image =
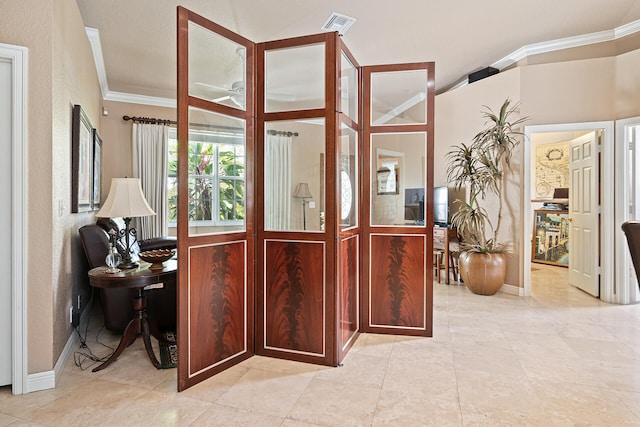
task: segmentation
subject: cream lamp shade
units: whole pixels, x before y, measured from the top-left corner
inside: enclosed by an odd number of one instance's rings
[[[310,192],[308,184],[306,183],[300,182],[302,183],[299,183],[294,194],[295,199],[296,198],[303,198],[303,199],[307,198],[311,198],[312,196]]]
[[[109,192],[107,198],[102,207],[96,214],[96,217],[116,218],[118,217],[127,218],[142,217],[156,214],[149,205],[146,200],[142,191],[140,180],[139,178],[112,178]]]

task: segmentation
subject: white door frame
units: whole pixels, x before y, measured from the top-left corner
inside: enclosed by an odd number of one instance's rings
[[[530,296],[531,288],[531,243],[533,224],[531,201],[531,178],[532,174],[531,137],[533,133],[552,132],[562,132],[600,130],[605,130],[601,146],[601,159],[599,175],[601,198],[600,247],[601,255],[600,278],[601,282],[600,291],[600,298],[607,302],[616,302],[611,300],[612,292],[615,286],[614,279],[614,238],[615,216],[614,203],[615,199],[614,190],[614,171],[615,167],[614,156],[614,121],[603,121],[601,122],[592,122],[546,125],[525,126],[525,132],[522,185],[522,222],[524,226],[522,231],[520,248],[523,257],[522,262],[523,268],[520,274],[520,279],[523,284],[523,296]]]
[[[630,201],[630,188],[628,178],[631,174],[628,158],[628,147],[626,147],[625,130],[626,126],[640,126],[640,116],[616,121],[616,143],[615,160],[616,164],[615,177],[615,182],[617,194],[616,202],[615,235],[615,250],[619,255],[616,260],[616,287],[611,291],[615,292],[611,297],[616,303],[623,304],[634,303],[640,301],[640,296],[635,278],[631,276],[633,269],[625,235],[621,229],[622,223],[632,218],[629,211]],[[640,176],[636,170],[636,182]],[[636,144],[636,150],[640,149],[640,144]]]
[[[22,394],[28,392],[27,387],[28,368],[27,357],[27,325],[26,262],[27,237],[26,204],[26,192],[27,184],[26,175],[27,144],[26,111],[28,50],[23,47],[4,44],[0,43],[0,58],[7,59],[12,63],[12,139],[11,143],[12,157],[12,234],[11,238],[12,264],[12,388],[13,394]]]

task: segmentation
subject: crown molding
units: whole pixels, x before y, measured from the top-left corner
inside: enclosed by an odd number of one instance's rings
[[[520,48],[490,65],[492,67],[501,70],[529,56],[616,40],[640,32],[640,19],[620,26],[614,29],[527,45]],[[86,32],[92,49],[103,98],[104,100],[176,108],[176,99],[155,97],[121,92],[114,92],[109,90],[98,29],[85,27]],[[468,78],[463,78],[444,92],[446,92],[468,85]]]
[[[612,41],[640,32],[640,19],[610,30],[586,34],[527,45],[520,48],[492,64],[489,66],[501,70],[524,59],[529,56],[546,53],[600,43]],[[468,85],[468,79],[464,78],[450,88],[446,92]]]
[[[166,98],[120,92],[110,91],[102,98],[106,101],[111,101],[129,103],[139,104],[172,108],[176,108],[177,104],[176,100],[171,98]]]
[[[101,45],[99,32],[96,28],[85,27],[85,29],[92,51],[102,95],[104,99],[109,92],[108,84]]]
[[[149,96],[130,93],[116,92],[109,89],[99,33],[99,29],[84,27],[92,50],[97,73],[103,100],[108,101],[131,103],[172,108],[176,108],[176,99]]]

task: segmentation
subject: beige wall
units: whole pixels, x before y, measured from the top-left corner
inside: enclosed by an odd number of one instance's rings
[[[640,116],[640,80],[639,76],[640,62],[640,49],[618,56],[615,61],[615,118],[620,119]]]
[[[436,95],[435,106],[434,183],[435,187],[447,184],[446,175],[446,153],[455,145],[469,142],[477,132],[485,126],[485,119],[480,115],[484,104],[497,112],[506,98],[519,101],[521,81],[520,69],[514,69],[437,96]],[[513,167],[505,192],[506,203],[503,209],[503,222],[499,239],[504,242],[510,242],[513,252],[509,256],[506,283],[519,286],[519,262],[520,242],[518,228],[520,224],[520,205],[519,182],[521,160],[521,148],[514,155]],[[492,218],[496,218],[497,212],[495,199],[489,199],[483,205],[489,212]]]
[[[71,332],[68,316],[68,308],[72,303],[72,293],[84,291],[87,295],[86,271],[77,271],[87,265],[76,238],[77,228],[93,219],[93,214],[70,214],[71,182],[70,176],[71,110],[73,104],[81,104],[95,127],[99,125],[98,109],[100,94],[93,60],[76,2],[72,0],[40,1],[3,0],[0,18],[0,42],[28,47],[27,152],[28,213],[27,278],[28,370],[32,373],[52,370]],[[62,202],[62,211],[59,215],[58,204]]]
[[[106,198],[112,177],[131,177],[133,169],[132,160],[132,122],[123,120],[123,116],[138,117],[147,117],[172,120],[176,120],[176,109],[172,108],[151,106],[138,104],[105,101],[103,105],[109,115],[101,117],[101,124],[103,143],[103,159],[104,163],[102,196]]]
[[[71,182],[71,135],[72,109],[74,104],[80,104],[93,126],[101,134],[100,119],[101,93],[91,50],[77,5],[74,0],[56,0],[53,4],[53,48],[52,123],[51,183],[52,197],[51,216],[53,225],[52,234],[53,308],[53,358],[51,362],[55,364],[72,331],[69,321],[69,307],[76,304],[78,294],[82,297],[84,307],[88,303],[91,293],[86,274],[87,266],[85,255],[77,231],[81,226],[94,221],[93,213],[70,214]],[[58,212],[61,205],[63,212]]]
[[[475,132],[481,129],[483,124],[479,113],[483,104],[497,109],[506,97],[521,101],[521,115],[531,117],[525,125],[530,125],[606,121],[640,115],[640,81],[637,77],[637,69],[640,64],[640,49],[619,56],[523,66],[506,71],[492,77],[437,96],[436,101],[436,132],[434,172],[436,186],[446,184],[446,153],[452,145],[470,141]],[[525,149],[522,145],[516,154],[513,173],[507,189],[508,206],[503,231],[505,237],[511,237],[514,251],[509,260],[506,283],[521,287],[522,249],[524,244],[529,244],[529,240],[522,241],[524,215],[529,215],[521,210],[522,202],[530,196],[522,194],[521,188],[524,172],[521,168],[524,150],[529,148],[528,142]]]
[[[27,183],[29,187],[27,197],[28,212],[27,273],[27,313],[29,372],[38,372],[52,368],[53,349],[51,345],[53,332],[53,292],[52,285],[54,272],[52,266],[51,212],[52,200],[51,176],[52,134],[52,106],[51,102],[52,84],[52,48],[51,35],[53,30],[52,5],[48,0],[32,1],[27,4],[21,0],[4,0],[2,6],[3,12],[0,16],[0,42],[28,47],[27,111],[28,141]]]
[[[521,100],[522,104],[522,113],[532,118],[526,125],[568,123],[613,120],[615,116],[614,112],[615,78],[615,58],[592,59],[528,66],[522,68]]]

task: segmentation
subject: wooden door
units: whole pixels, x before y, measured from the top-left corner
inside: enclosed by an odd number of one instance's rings
[[[591,132],[583,136],[570,141],[570,177],[569,184],[570,188],[569,199],[570,218],[571,223],[569,240],[571,245],[569,253],[569,283],[597,297],[599,296],[599,238],[598,143],[598,137],[596,132]]]
[[[363,260],[361,290],[362,329],[366,332],[432,336],[432,303],[433,199],[433,105],[434,63],[418,63],[367,67],[363,68],[363,205],[362,246]]]
[[[178,279],[178,391],[183,390],[249,357],[254,353],[253,300],[254,214],[253,210],[254,106],[254,43],[182,7],[178,7]]]

